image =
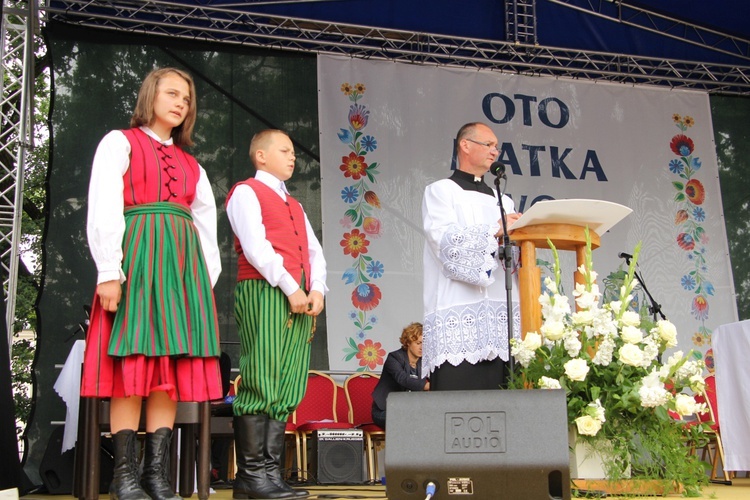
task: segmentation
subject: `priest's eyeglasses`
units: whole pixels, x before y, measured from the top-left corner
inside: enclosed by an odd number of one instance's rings
[[[470,138],[465,139],[473,143],[487,147],[491,150],[494,149],[494,150],[499,152],[498,146],[489,142],[483,142],[475,140]]]

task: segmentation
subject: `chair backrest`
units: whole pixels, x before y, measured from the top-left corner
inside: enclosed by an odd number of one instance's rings
[[[371,409],[373,400],[372,393],[379,380],[379,375],[370,373],[357,373],[348,377],[345,382],[344,387],[349,405],[349,424],[358,425],[372,423]]]
[[[302,400],[296,410],[294,423],[298,425],[307,422],[316,422],[330,420],[335,422],[338,421],[336,415],[337,385],[333,379],[327,374],[313,370],[308,371],[308,379],[307,388]]]
[[[705,378],[705,388],[704,390],[706,402],[709,409],[710,419],[712,421],[711,428],[715,431],[719,432],[719,411],[717,401],[715,375],[710,375]]]
[[[349,405],[345,390],[343,386],[337,384],[336,414],[338,422],[349,422]]]
[[[230,396],[236,396],[238,392],[240,384],[241,384],[241,375],[237,375],[235,379],[232,381],[229,392],[227,395]]]

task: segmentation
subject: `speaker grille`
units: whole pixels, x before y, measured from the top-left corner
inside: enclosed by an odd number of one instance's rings
[[[354,433],[348,431],[344,434],[338,432],[334,435],[329,434],[325,431],[314,432],[312,455],[312,470],[319,484],[364,484],[363,455],[363,440],[361,431]]]

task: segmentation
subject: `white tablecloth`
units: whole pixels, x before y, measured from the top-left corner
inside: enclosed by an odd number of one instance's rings
[[[77,340],[74,344],[58,377],[53,388],[60,396],[66,404],[67,408],[61,453],[74,447],[77,438],[81,381],[81,372],[84,355],[85,344],[85,340]]]
[[[725,454],[724,468],[729,471],[746,471],[750,469],[750,320],[720,326],[712,333],[712,344],[715,362],[715,372],[720,431]]]

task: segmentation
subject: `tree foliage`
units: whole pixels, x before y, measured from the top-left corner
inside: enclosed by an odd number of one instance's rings
[[[750,114],[750,99],[742,97],[712,96],[711,104],[724,214],[735,288],[739,320],[750,319],[750,193],[747,188],[747,182],[750,177],[750,131],[747,126],[747,118]]]

